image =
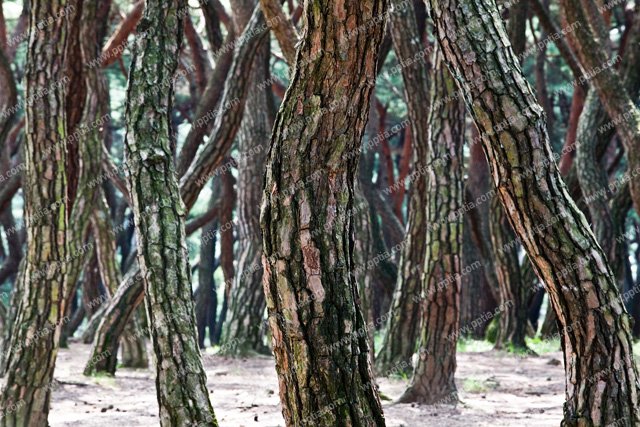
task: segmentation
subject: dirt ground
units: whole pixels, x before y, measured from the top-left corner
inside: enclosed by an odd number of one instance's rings
[[[442,426],[560,426],[564,396],[564,383],[561,352],[547,353],[541,356],[523,359],[491,351],[480,353],[459,353],[456,382],[461,400],[457,407],[424,407],[395,403],[391,400],[383,400],[387,426]],[[52,406],[49,418],[51,426],[158,426],[158,411],[152,370],[119,369],[115,377],[84,377],[81,372],[88,358],[89,346],[72,342],[69,349],[61,349],[58,358],[55,377],[60,383],[53,391]],[[277,378],[271,358],[235,360],[205,354],[205,364],[212,403],[221,426],[243,427],[267,427],[284,426],[278,395]],[[381,393],[390,399],[398,398],[406,386],[408,379],[378,379]]]

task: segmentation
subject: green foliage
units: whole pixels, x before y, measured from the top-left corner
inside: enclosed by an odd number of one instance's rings
[[[484,340],[476,340],[468,338],[460,337],[457,342],[457,351],[463,353],[467,352],[471,353],[478,352],[484,352],[489,351],[493,348],[493,344],[488,341]]]
[[[560,339],[558,338],[553,339],[549,340],[542,340],[541,338],[537,337],[534,339],[528,338],[525,338],[528,347],[537,354],[541,354],[553,352],[560,351]]]

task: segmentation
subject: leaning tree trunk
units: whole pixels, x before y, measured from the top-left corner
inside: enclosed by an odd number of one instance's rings
[[[209,400],[204,369],[198,347],[191,287],[191,274],[187,250],[184,220],[187,210],[181,199],[175,173],[174,155],[175,143],[171,128],[171,115],[173,104],[173,81],[183,36],[181,12],[187,7],[185,0],[166,0],[147,3],[137,30],[144,36],[138,38],[133,55],[128,84],[126,114],[127,129],[124,142],[127,183],[132,200],[138,246],[138,259],[145,287],[145,299],[156,363],[156,385],[161,425],[218,425]]]
[[[429,405],[441,403],[457,404],[457,391],[454,380],[456,365],[456,350],[459,322],[459,296],[463,217],[459,211],[463,203],[462,184],[462,149],[464,138],[464,104],[457,98],[452,97],[454,88],[453,79],[446,68],[441,52],[437,49],[432,79],[431,100],[432,108],[429,115],[428,155],[426,163],[428,196],[426,207],[426,222],[435,225],[428,228],[425,243],[426,249],[423,284],[422,324],[418,362],[410,385],[400,398],[400,402],[417,402]]]
[[[268,43],[264,43],[255,58],[252,67],[251,83],[252,87],[247,98],[245,112],[238,135],[238,149],[240,153],[238,164],[238,180],[237,184],[238,244],[236,254],[237,266],[229,294],[228,309],[220,344],[222,354],[237,357],[242,357],[259,352],[268,352],[263,343],[264,335],[263,321],[266,305],[262,283],[260,215],[262,180],[270,131],[272,127],[267,116],[267,88],[258,91],[259,84],[269,78],[269,51]],[[244,14],[238,13],[236,24],[245,26],[249,19],[253,5],[258,2],[249,0],[247,6],[237,1],[239,10],[245,10]]]
[[[267,162],[261,217],[264,247],[263,260],[265,289],[284,416],[287,425],[384,425],[384,417],[372,374],[365,326],[354,276],[354,224],[348,213],[354,204],[354,184],[357,172],[357,156],[348,155],[359,150],[369,112],[369,104],[375,82],[378,50],[383,38],[386,0],[343,1],[328,0],[305,5],[305,35],[300,42],[295,70],[276,120]]]
[[[224,156],[228,152],[237,133],[240,123],[248,90],[249,65],[260,43],[268,35],[268,31],[260,32],[266,22],[258,6],[254,11],[250,21],[234,51],[234,59],[226,82],[221,104],[230,107],[223,110],[216,116],[214,130],[201,155],[197,156],[193,164],[181,181],[180,189],[187,211],[192,208],[201,190],[220,164]],[[98,350],[98,347],[107,347],[115,345],[131,316],[142,300],[144,288],[141,280],[129,280],[125,279],[114,297],[105,308],[104,320],[92,319],[90,323],[99,329],[95,335],[93,352],[107,352],[107,348]],[[126,275],[130,278],[139,277],[140,268],[136,263]],[[90,338],[87,333],[83,338]]]
[[[53,376],[61,329],[65,322],[66,266],[70,257],[67,232],[69,210],[66,180],[66,105],[64,84],[67,47],[68,22],[66,18],[60,18],[41,28],[38,24],[62,13],[65,3],[55,0],[32,0],[29,21],[29,39],[25,76],[26,98],[33,101],[25,104],[25,122],[26,144],[24,152],[25,172],[22,179],[25,200],[24,215],[27,233],[26,252],[17,288],[22,290],[19,300],[14,300],[18,307],[14,328],[12,332],[7,363],[8,369],[0,403],[4,415],[0,420],[1,426],[46,426],[50,404]]]
[[[449,65],[456,76],[474,121],[483,137],[483,143],[499,198],[538,275],[544,283],[563,329],[561,335],[564,353],[567,384],[563,426],[605,425],[625,420],[626,426],[639,423],[637,370],[634,362],[628,315],[620,301],[620,294],[606,259],[584,217],[570,197],[552,156],[543,113],[523,75],[511,47],[505,43],[506,33],[495,3],[488,4],[480,0],[429,0],[437,35]]]
[[[600,38],[609,35],[603,19],[594,0],[560,0],[561,9],[569,25],[578,24],[572,33],[576,46],[576,50],[581,63],[593,75],[591,80],[605,109],[609,115],[625,150],[627,160],[631,198],[637,211],[640,212],[640,148],[640,110],[635,105],[632,97],[626,90],[614,66],[619,58],[610,58],[605,49],[605,44],[609,40]],[[637,52],[637,45],[628,47]]]
[[[427,157],[429,98],[428,66],[427,62],[428,52],[422,49],[413,4],[402,0],[392,0],[391,4],[394,9],[388,16],[395,50],[399,60],[403,64],[402,71],[405,97],[408,109],[408,118],[411,122],[414,174],[418,174],[411,184],[406,234],[400,260],[398,277],[381,350],[377,357],[376,367],[379,372],[398,371],[411,372],[411,358],[415,351],[420,331],[420,301],[421,281],[426,249],[425,241],[428,223],[425,219],[427,192],[425,166]]]
[[[524,285],[520,273],[520,265],[518,256],[519,246],[514,233],[509,224],[505,213],[495,195],[491,198],[489,223],[491,243],[500,297],[499,303],[501,308],[495,345],[495,349],[520,350],[527,350],[525,339],[527,325],[527,310]],[[507,31],[515,55],[521,58],[525,52],[526,40],[527,1],[517,1],[510,10],[510,14]]]

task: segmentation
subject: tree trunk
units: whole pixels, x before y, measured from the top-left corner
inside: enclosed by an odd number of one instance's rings
[[[506,33],[495,5],[473,0],[429,0],[432,18],[449,66],[459,78],[458,82],[480,133],[500,200],[538,275],[544,283],[563,328],[561,335],[565,357],[565,368],[567,381],[564,426],[603,425],[626,420],[630,426],[639,422],[637,371],[633,359],[628,316],[619,300],[620,296],[606,259],[584,217],[570,198],[552,156],[543,115],[509,45],[504,43]]]
[[[462,271],[469,271],[474,273],[462,275],[461,279],[460,296],[460,324],[467,325],[487,312],[495,310],[497,303],[490,288],[478,251],[471,237],[469,222],[465,220],[463,227],[463,235],[461,267]],[[476,339],[484,340],[487,324],[482,324],[481,326],[469,332],[468,335]],[[465,219],[469,216],[465,215]]]
[[[156,385],[160,414],[160,424],[164,426],[192,424],[218,425],[209,400],[204,369],[198,347],[192,298],[191,277],[184,225],[187,210],[180,197],[174,162],[175,141],[171,128],[171,115],[173,103],[173,81],[183,36],[183,19],[181,15],[187,6],[184,0],[166,0],[147,3],[138,27],[141,36],[134,49],[127,91],[125,149],[125,167],[129,192],[132,198],[140,268],[145,286],[145,301],[156,362]]]
[[[429,115],[428,156],[426,161],[428,194],[426,208],[427,233],[425,242],[426,250],[423,281],[422,322],[418,362],[410,385],[398,402],[418,402],[422,404],[457,403],[457,392],[454,380],[456,365],[456,349],[459,327],[459,305],[460,265],[462,254],[462,234],[463,216],[459,214],[463,202],[462,185],[462,148],[464,140],[464,105],[460,99],[452,97],[454,88],[453,79],[446,67],[441,52],[437,49],[432,78],[431,101],[432,108]]]
[[[579,59],[585,69],[589,70],[592,75],[591,80],[607,113],[612,121],[608,124],[615,126],[618,135],[625,149],[628,165],[628,170],[631,196],[636,210],[640,212],[640,154],[640,111],[635,105],[631,96],[626,90],[614,66],[621,56],[610,58],[605,49],[604,43],[608,43],[608,32],[603,19],[594,1],[566,0],[561,0],[560,5],[569,25],[578,24],[572,33]],[[607,35],[607,39],[600,39],[603,33]],[[640,8],[636,7],[636,17]]]
[[[241,154],[238,161],[237,204],[237,227],[238,243],[236,255],[237,267],[231,283],[225,276],[225,284],[230,283],[228,306],[224,328],[220,343],[221,353],[235,357],[244,357],[258,352],[263,353],[268,352],[264,345],[263,322],[266,305],[262,283],[260,215],[261,191],[269,137],[272,126],[267,115],[267,87],[258,91],[258,86],[269,77],[269,65],[270,49],[265,42],[253,60],[250,80],[252,88],[247,97],[244,115],[238,135],[238,150]],[[237,26],[245,27],[250,17],[246,12],[251,11],[255,1],[236,1],[234,15]]]
[[[527,349],[525,338],[527,330],[527,304],[525,288],[521,276],[518,254],[519,244],[498,199],[494,196],[491,202],[491,215],[490,228],[500,292],[500,306],[504,309],[500,312],[498,332],[495,343],[495,348],[500,349],[520,351]]]
[[[263,258],[264,284],[285,421],[289,425],[384,425],[384,418],[371,370],[367,332],[360,306],[354,274],[354,224],[349,214],[354,204],[354,184],[357,172],[357,155],[365,128],[376,75],[378,50],[384,34],[384,19],[387,4],[384,0],[344,1],[328,0],[305,8],[306,30],[298,49],[299,64],[295,69],[276,121],[268,157],[261,214],[264,248]]]
[[[25,201],[24,214],[27,233],[26,252],[17,288],[19,292],[12,302],[18,307],[7,359],[7,375],[0,402],[4,415],[0,420],[1,426],[46,426],[49,409],[54,369],[61,329],[65,322],[66,266],[72,256],[67,239],[67,230],[69,210],[66,181],[67,156],[65,146],[67,135],[65,90],[64,86],[67,49],[68,18],[61,18],[39,29],[38,23],[48,20],[50,16],[60,16],[66,3],[55,0],[32,0],[29,21],[29,39],[25,76],[26,98],[33,101],[25,104],[26,126],[26,144],[24,152],[25,172],[22,179]]]
[[[198,342],[200,348],[205,348],[205,339],[207,326],[210,326],[208,322],[208,316],[211,306],[214,310],[213,316],[214,322],[213,327],[209,328],[210,343],[213,344],[213,337],[215,329],[215,325],[217,305],[217,296],[214,277],[214,272],[216,268],[215,250],[217,237],[217,231],[219,224],[218,220],[214,220],[203,227],[200,242],[200,264],[198,270],[198,282],[199,286],[196,291],[195,302],[196,321],[198,330]],[[209,207],[212,208],[219,203],[220,187],[219,182],[213,181],[211,198],[209,202]]]
[[[407,64],[402,67],[404,91],[411,126],[413,153],[413,173],[416,177],[411,183],[406,233],[399,265],[399,272],[381,351],[377,358],[376,367],[379,372],[390,371],[399,371],[410,372],[412,367],[411,358],[415,351],[420,332],[420,304],[421,282],[425,259],[426,248],[427,222],[425,216],[427,201],[427,181],[425,167],[427,161],[429,98],[428,64],[425,58],[429,56],[422,48],[418,31],[413,3],[400,0],[392,0],[391,4],[394,9],[389,15],[389,22],[395,50],[400,64]]]
[[[499,304],[504,308],[500,313],[497,335],[495,345],[496,349],[518,350],[527,349],[525,339],[527,324],[525,294],[520,274],[520,266],[518,256],[519,244],[502,208],[495,195],[491,196],[489,223],[490,236],[500,297]],[[511,7],[507,31],[514,52],[520,59],[525,52],[526,42],[527,1],[518,1]]]

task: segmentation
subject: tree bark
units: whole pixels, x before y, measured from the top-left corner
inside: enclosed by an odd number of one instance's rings
[[[221,352],[229,356],[243,357],[256,353],[269,353],[264,345],[263,322],[266,306],[264,291],[262,285],[262,269],[261,262],[262,252],[260,222],[260,208],[262,193],[262,179],[264,172],[269,137],[272,126],[267,115],[267,92],[270,88],[266,87],[262,90],[251,90],[248,95],[243,118],[238,135],[238,150],[241,154],[238,161],[237,204],[237,229],[238,243],[236,255],[237,267],[230,287],[228,307],[224,328],[220,343]],[[270,50],[266,42],[254,58],[250,80],[252,86],[256,87],[262,82],[268,79]],[[251,11],[255,1],[236,1],[233,2],[237,10]],[[246,25],[250,17],[234,11],[237,25]]]
[[[401,64],[405,64],[402,68],[404,91],[411,127],[413,154],[413,172],[416,176],[411,182],[407,224],[399,266],[399,272],[381,351],[377,356],[376,367],[379,372],[397,371],[410,372],[412,367],[411,359],[416,349],[421,327],[420,300],[422,275],[425,261],[427,227],[428,221],[425,217],[427,204],[427,176],[425,168],[427,161],[429,124],[428,117],[431,106],[429,93],[428,64],[424,58],[429,55],[422,50],[413,4],[399,0],[391,0],[393,10],[389,15],[389,23],[395,51]]]
[[[18,307],[15,324],[9,346],[6,380],[0,401],[4,416],[0,420],[1,426],[46,426],[51,398],[51,388],[61,329],[64,322],[66,286],[66,265],[72,257],[67,240],[67,230],[69,210],[65,171],[67,160],[65,145],[67,136],[64,74],[67,52],[68,18],[60,18],[42,28],[37,27],[38,23],[61,14],[66,3],[55,0],[32,0],[29,18],[29,43],[27,54],[25,81],[27,102],[25,106],[26,123],[25,127],[26,139],[24,158],[26,168],[23,180],[25,203],[25,224],[27,231],[26,253],[17,287],[17,297],[12,301]],[[39,92],[51,87],[52,82],[55,87],[43,95]]]
[[[184,225],[187,210],[180,197],[174,162],[175,141],[171,126],[171,115],[173,103],[173,81],[183,36],[183,12],[188,7],[184,0],[166,0],[147,3],[137,29],[142,35],[134,48],[127,92],[125,148],[125,167],[129,192],[132,198],[138,249],[138,258],[145,288],[145,301],[156,362],[156,387],[160,413],[160,424],[164,426],[195,424],[216,426],[217,422],[209,400],[204,369],[198,347],[192,299],[191,278]]]
[[[563,426],[604,425],[625,420],[630,426],[639,422],[637,370],[633,358],[628,316],[619,300],[620,296],[606,259],[584,217],[570,198],[552,156],[543,115],[509,45],[503,43],[506,33],[495,5],[476,0],[430,0],[432,18],[449,66],[456,75],[474,121],[483,135],[483,144],[500,200],[538,275],[544,283],[563,328],[561,338],[565,355],[565,368],[567,384]],[[491,78],[481,78],[491,71]]]
[[[426,206],[426,221],[429,225],[425,241],[426,250],[423,280],[422,321],[418,362],[410,385],[400,398],[399,402],[418,402],[422,404],[457,403],[457,392],[454,380],[456,365],[456,349],[459,327],[459,305],[460,267],[462,252],[462,234],[463,216],[458,212],[463,203],[462,184],[462,148],[464,140],[464,106],[461,100],[452,97],[455,86],[440,51],[436,49],[436,58],[432,74],[431,101],[432,108],[429,115],[428,153],[426,162],[428,195]]]
[[[367,120],[376,72],[378,51],[384,35],[384,22],[387,4],[384,0],[346,1],[328,1],[305,6],[306,30],[298,51],[300,62],[296,68],[276,120],[267,162],[262,208],[264,285],[285,421],[289,426],[304,424],[335,425],[384,425],[384,417],[371,372],[367,331],[361,310],[354,275],[354,224],[348,213],[354,204],[354,186],[357,170],[357,156],[348,155],[359,149]]]

